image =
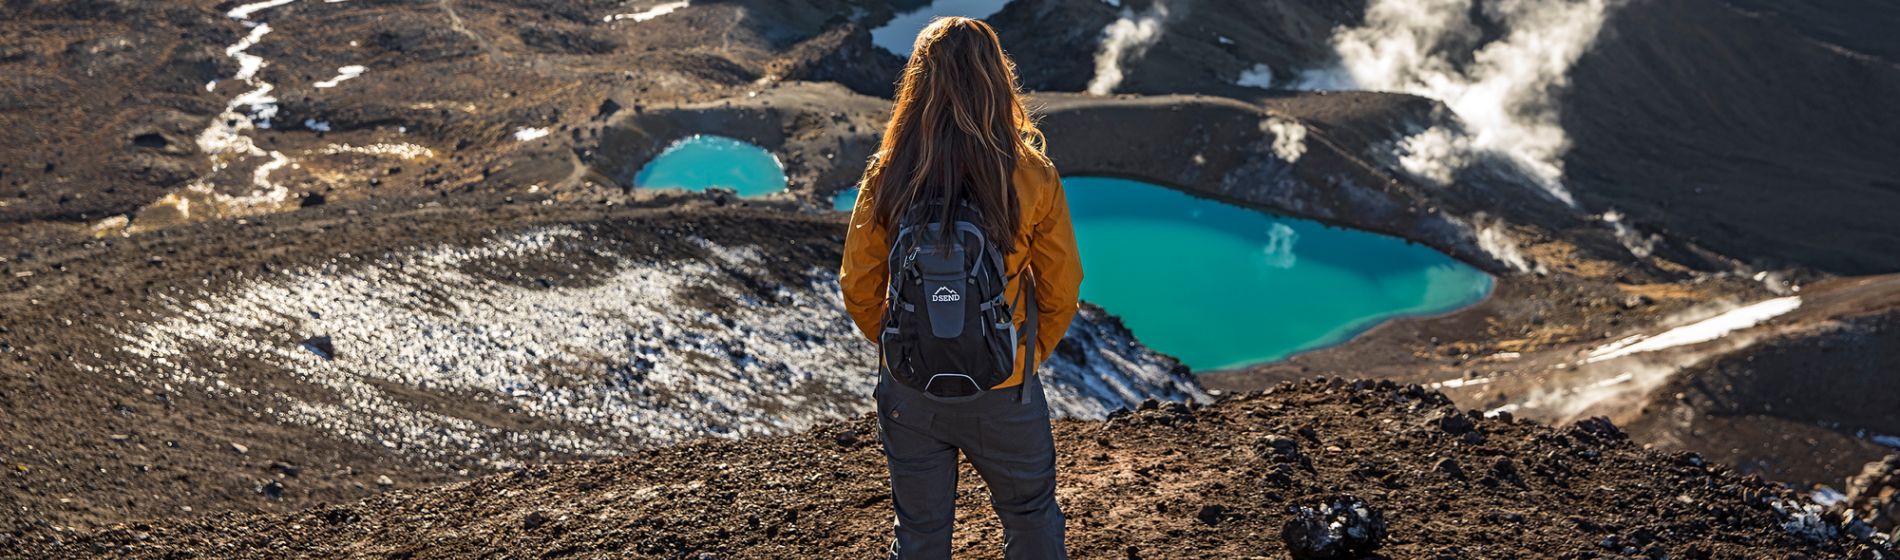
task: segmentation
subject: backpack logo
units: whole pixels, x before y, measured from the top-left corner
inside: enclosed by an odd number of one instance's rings
[[[953,302],[960,301],[961,297],[957,292],[947,287],[939,287],[931,296],[932,302]]]

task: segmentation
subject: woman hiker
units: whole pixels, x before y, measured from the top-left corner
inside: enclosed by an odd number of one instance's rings
[[[1013,65],[992,29],[979,20],[952,17],[936,19],[920,33],[901,78],[891,119],[863,177],[845,243],[841,280],[844,303],[859,329],[879,346],[881,368],[875,395],[881,437],[889,468],[896,522],[890,559],[949,559],[960,453],[967,458],[989,488],[992,504],[1003,525],[1006,556],[1013,560],[1066,558],[1063,515],[1055,499],[1055,453],[1047,402],[1034,370],[1061,339],[1075,313],[1082,274],[1064,192],[1055,168],[1043,152],[1043,137],[1023,105]]]

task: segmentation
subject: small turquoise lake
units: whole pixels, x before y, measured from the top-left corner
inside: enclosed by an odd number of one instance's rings
[[[1116,178],[1074,176],[1063,179],[1085,272],[1081,297],[1119,316],[1144,344],[1176,357],[1199,372],[1282,360],[1293,353],[1338,344],[1390,318],[1447,312],[1482,300],[1492,288],[1492,277],[1432,249],[1393,237],[1261,212],[1195,196],[1155,184]],[[667,149],[638,174],[637,185],[702,190],[711,185],[732,188],[749,197],[785,189],[784,171],[772,154],[745,142],[714,136],[694,136]],[[832,200],[835,209],[850,212],[859,191],[848,187]]]
[[[753,144],[727,137],[711,135],[694,135],[671,144],[637,173],[634,182],[638,188],[678,188],[695,191],[716,187],[733,189],[741,196],[759,196],[785,190],[787,181],[781,162],[769,152]]]

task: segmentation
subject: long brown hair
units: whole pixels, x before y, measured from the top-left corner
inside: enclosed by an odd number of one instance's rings
[[[985,234],[1006,252],[1012,252],[1020,220],[1020,203],[1010,180],[1019,161],[1041,161],[1043,137],[1023,105],[1013,61],[1006,55],[994,30],[982,21],[959,17],[937,18],[919,34],[901,77],[891,118],[885,129],[878,154],[873,157],[862,180],[868,192],[875,192],[874,207],[881,224],[894,224],[919,201],[947,201],[936,221],[949,227],[957,202],[966,200],[983,214]]]

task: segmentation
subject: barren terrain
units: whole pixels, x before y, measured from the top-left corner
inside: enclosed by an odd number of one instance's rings
[[[829,199],[854,184],[880,132],[900,58],[869,43],[893,6],[856,0],[658,2],[653,0],[12,1],[0,23],[0,460],[0,554],[441,554],[500,547],[523,553],[773,556],[880,546],[889,517],[868,420],[868,352],[842,320],[830,296],[843,222]],[[1112,95],[1086,94],[1110,22],[1155,12],[1151,1],[1016,0],[991,18],[1018,64],[1063,173],[1137,178],[1242,206],[1406,238],[1495,274],[1497,290],[1484,302],[1443,316],[1396,319],[1336,346],[1241,370],[1190,373],[1100,309],[1088,308],[1049,369],[1059,414],[1096,419],[1148,399],[1214,405],[1165,404],[1106,422],[1058,424],[1078,557],[1278,556],[1286,505],[1348,491],[1385,510],[1394,527],[1388,556],[1839,556],[1855,550],[1844,540],[1801,541],[1801,528],[1852,526],[1840,517],[1783,527],[1813,484],[1836,487],[1900,443],[1894,370],[1900,326],[1896,206],[1900,76],[1880,22],[1896,21],[1893,6],[1870,0],[1787,7],[1749,0],[1617,1],[1600,33],[1538,105],[1567,135],[1561,201],[1524,162],[1486,155],[1444,178],[1421,175],[1408,141],[1467,126],[1448,101],[1401,91],[1315,91],[1299,76],[1338,65],[1337,33],[1367,25],[1367,2],[1178,1]],[[637,190],[631,177],[671,142],[696,133],[729,135],[769,149],[786,167],[788,191],[759,199]],[[990,556],[989,517],[969,506],[959,547]],[[1491,414],[1472,437],[1440,428],[1451,407]],[[1416,384],[1428,390],[1304,383],[1319,376]],[[1463,39],[1499,40],[1494,21]]]

